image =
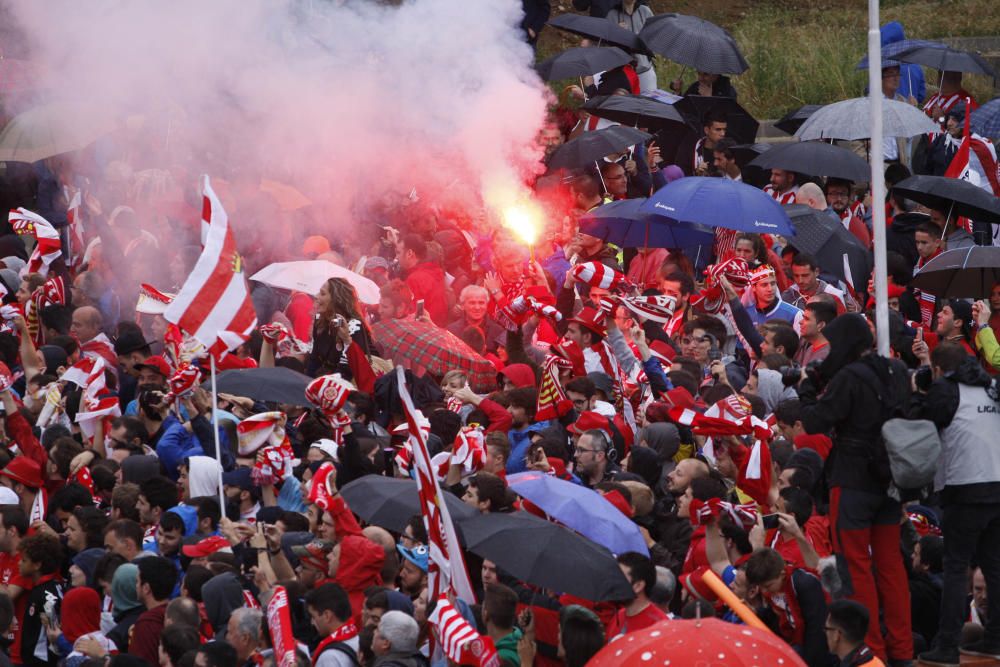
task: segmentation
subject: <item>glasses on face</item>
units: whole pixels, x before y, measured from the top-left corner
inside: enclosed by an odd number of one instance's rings
[[[576,399],[572,401],[572,404],[576,407],[585,407],[588,401],[584,398],[585,399]]]
[[[699,337],[695,338],[681,338],[681,345],[689,345],[705,343],[711,341],[706,337]]]

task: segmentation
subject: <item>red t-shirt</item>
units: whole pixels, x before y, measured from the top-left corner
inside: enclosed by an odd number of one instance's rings
[[[11,642],[9,653],[18,662],[21,654],[21,625],[19,619],[23,618],[27,608],[29,593],[33,587],[33,583],[30,579],[26,579],[21,576],[19,570],[20,554],[0,553],[0,585],[15,585],[24,589],[14,602],[14,616],[8,630],[6,639]]]
[[[709,565],[707,558],[705,540],[705,530],[704,526],[697,526],[692,534],[689,547],[682,569],[682,574],[689,574],[700,567]]]
[[[665,612],[651,602],[642,610],[633,616],[627,616],[624,608],[620,609],[613,618],[608,628],[608,638],[641,630],[669,618]]]

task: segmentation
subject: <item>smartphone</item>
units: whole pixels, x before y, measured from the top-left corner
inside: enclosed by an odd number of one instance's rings
[[[921,327],[917,327],[917,329],[915,339],[917,341],[923,341],[923,328]]]
[[[763,527],[767,530],[777,529],[779,527],[780,523],[778,514],[769,514],[762,517]]]
[[[425,310],[424,305],[424,301],[425,300],[421,299],[416,301],[416,311],[415,315],[417,319],[423,317]]]

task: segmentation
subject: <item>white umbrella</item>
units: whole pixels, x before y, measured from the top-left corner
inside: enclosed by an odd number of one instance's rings
[[[83,149],[115,128],[115,119],[92,107],[78,104],[51,103],[30,109],[12,118],[0,133],[0,161],[25,162],[35,162],[59,154]]]
[[[857,140],[871,138],[871,108],[870,97],[850,99],[824,106],[811,115],[794,134],[801,141],[824,139]],[[902,102],[886,99],[882,99],[883,137],[906,138],[925,133],[940,132],[940,126],[929,118],[919,109]]]
[[[316,296],[324,283],[331,278],[342,278],[351,284],[355,289],[361,302],[370,305],[377,305],[380,301],[380,291],[376,283],[361,275],[326,260],[310,260],[273,263],[251,276],[251,279],[276,288],[298,291]]]

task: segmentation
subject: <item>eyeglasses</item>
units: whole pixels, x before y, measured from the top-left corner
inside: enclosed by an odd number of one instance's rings
[[[111,436],[107,435],[105,438],[105,446],[111,445],[111,449],[124,448],[129,447],[129,443]]]

